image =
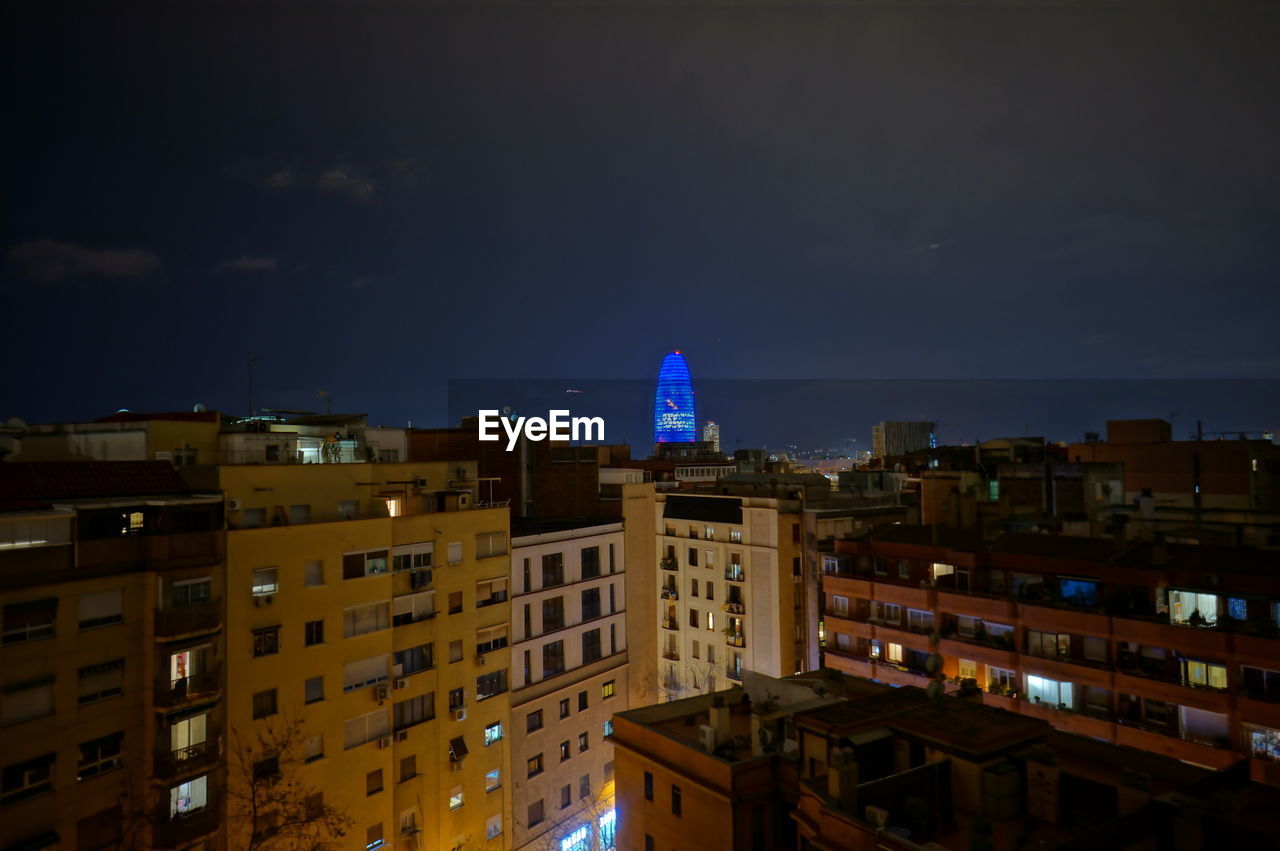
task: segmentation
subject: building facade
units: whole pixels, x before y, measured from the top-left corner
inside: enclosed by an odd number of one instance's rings
[[[911,452],[929,448],[935,444],[935,423],[924,421],[884,421],[872,428],[872,455],[882,460],[892,456],[906,455]]]

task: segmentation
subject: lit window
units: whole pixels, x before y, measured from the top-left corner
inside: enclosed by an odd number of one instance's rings
[[[602,698],[607,699],[615,696],[615,682],[613,679],[602,684]]]
[[[485,783],[486,792],[494,791],[500,787],[500,769],[493,769],[486,774],[486,785]]]
[[[170,788],[170,816],[175,817],[201,809],[207,805],[207,776],[199,776]]]
[[[451,791],[449,801],[449,810],[455,810],[463,806],[464,800],[463,790],[461,786],[454,786]]]
[[[485,727],[484,734],[484,745],[488,746],[500,741],[503,737],[503,730],[501,722],[493,722]]]
[[[254,569],[252,591],[253,596],[264,596],[278,593],[278,584],[277,577],[278,571],[276,567]]]

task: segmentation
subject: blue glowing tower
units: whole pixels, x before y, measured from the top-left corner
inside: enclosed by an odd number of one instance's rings
[[[687,364],[680,351],[665,355],[660,370],[654,404],[654,443],[693,442],[697,440],[697,430],[692,383]]]

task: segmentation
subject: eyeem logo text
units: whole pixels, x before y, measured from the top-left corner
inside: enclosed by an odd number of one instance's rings
[[[501,440],[500,430],[507,435],[507,451],[512,451],[521,435],[532,441],[552,440],[563,441],[604,441],[604,422],[602,417],[573,417],[569,410],[550,410],[546,419],[539,417],[505,417],[497,410],[479,410],[478,414],[479,426],[479,440],[491,442]]]

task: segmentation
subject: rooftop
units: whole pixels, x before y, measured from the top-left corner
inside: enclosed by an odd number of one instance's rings
[[[137,497],[189,493],[190,489],[170,462],[163,461],[72,461],[68,462],[14,462],[0,464],[0,504],[110,497]]]

